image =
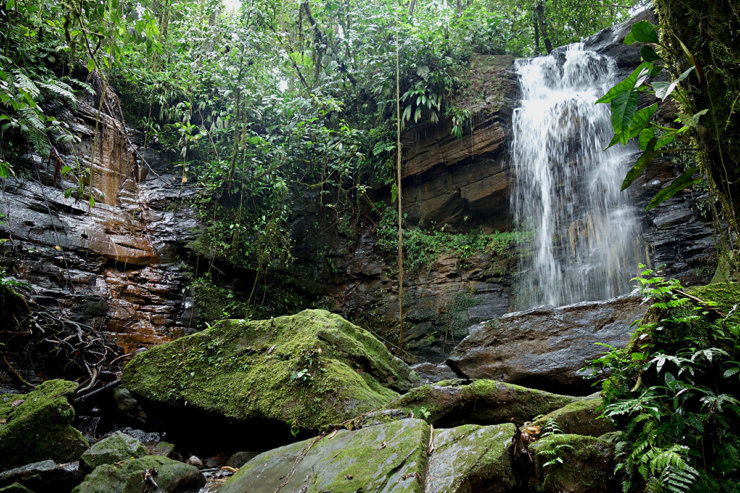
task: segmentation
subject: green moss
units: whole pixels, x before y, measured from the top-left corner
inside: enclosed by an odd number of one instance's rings
[[[155,402],[180,404],[218,413],[237,420],[257,418],[295,422],[301,430],[318,430],[324,425],[343,421],[356,415],[386,405],[398,395],[393,389],[402,390],[410,388],[417,377],[403,362],[391,355],[385,347],[367,331],[348,322],[339,316],[322,310],[306,310],[295,315],[263,321],[226,320],[218,323],[212,328],[154,348],[135,357],[124,370],[122,382],[133,392]]]
[[[595,437],[567,434],[556,434],[541,439],[531,444],[529,449],[535,463],[535,473],[534,490],[538,492],[554,492],[567,491],[583,493],[598,493],[606,491],[617,491],[613,476],[613,444]]]
[[[133,457],[141,457],[147,455],[146,451],[142,444],[134,438],[124,434],[119,431],[95,444],[81,455],[81,459],[84,464],[91,469],[104,464],[109,464]]]
[[[74,410],[67,398],[72,395],[78,386],[76,383],[62,380],[50,380],[41,384],[33,391],[27,394],[6,394],[0,397],[0,413],[7,421],[7,425],[0,425],[0,466],[7,467],[47,459],[53,459],[59,463],[77,459],[88,445],[80,433],[70,425],[74,418]],[[11,403],[22,400],[16,407]]]
[[[686,291],[690,294],[705,301],[710,301],[716,303],[719,310],[726,315],[731,312],[734,305],[740,303],[740,284],[736,283],[726,283],[716,283],[703,286],[688,288]],[[727,324],[740,324],[740,310],[735,310],[733,314],[725,320]]]
[[[515,432],[515,426],[509,423],[491,426],[465,425],[450,429],[435,430],[435,450],[429,461],[427,473],[427,490],[438,492],[484,491],[497,492],[510,492],[515,484],[508,447]]]
[[[426,448],[429,442],[430,427],[421,420],[405,419],[382,425],[373,426],[354,431],[342,430],[333,435],[310,439],[266,452],[251,460],[218,491],[222,493],[241,493],[245,491],[252,493],[273,492],[277,486],[286,481],[285,490],[292,491],[305,488],[305,491],[367,491],[424,492],[423,476],[427,462]]]
[[[10,485],[0,488],[0,493],[34,493],[32,490],[18,483],[14,483]]]
[[[599,409],[602,404],[602,398],[594,398],[590,399],[585,399],[571,403],[544,416],[533,422],[533,425],[544,428],[550,420],[554,421],[563,433],[570,434],[588,435],[597,437],[613,431],[613,427],[607,419],[603,418],[598,418],[601,414]]]
[[[465,423],[491,424],[509,422],[512,418],[519,423],[532,420],[539,415],[545,414],[577,400],[575,397],[565,396],[482,378],[464,386],[458,380],[444,381],[415,388],[391,404],[391,407],[402,408],[410,411],[424,407],[429,414],[428,421],[437,424],[451,425]]]
[[[72,493],[140,493],[145,488],[143,479],[145,470],[155,469],[158,473],[156,481],[162,491],[174,492],[179,491],[193,491],[202,486],[205,482],[197,467],[156,455],[121,461],[114,464],[101,465],[88,475],[82,483],[74,489]]]

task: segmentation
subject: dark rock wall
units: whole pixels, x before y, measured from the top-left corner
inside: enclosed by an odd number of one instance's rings
[[[512,136],[511,115],[518,102],[519,88],[510,57],[482,57],[485,69],[473,68],[471,78],[484,80],[475,89],[483,94],[479,99],[463,101],[472,113],[471,126],[459,140],[450,135],[451,121],[443,121],[436,125],[425,124],[406,132],[404,137],[403,196],[407,225],[466,232],[481,229],[488,232],[512,230],[509,195],[516,177],[512,176],[509,149]],[[480,255],[463,260],[444,255],[418,272],[407,273],[404,288],[407,349],[422,359],[440,361],[467,333],[470,325],[510,312],[512,289],[516,289],[518,261],[498,256]],[[716,266],[713,228],[705,210],[706,195],[699,192],[687,191],[648,212],[641,212],[640,234],[635,243],[635,258],[651,267],[666,265],[664,275],[678,278],[687,285],[708,282]],[[336,249],[333,262],[340,274],[332,277],[327,290],[332,301],[332,309],[382,335],[389,341],[398,342],[397,270],[395,257],[378,251],[373,223],[364,223],[356,244]],[[622,77],[628,74],[640,63],[639,44],[627,46],[622,43],[633,22],[653,16],[647,10],[631,21],[612,27],[584,40],[585,47],[617,58]],[[642,211],[653,196],[683,171],[679,163],[657,159],[628,190],[637,208]],[[625,276],[632,277],[638,273],[637,260],[634,265],[621,266]],[[666,122],[673,121],[672,108],[664,107],[661,111]]]
[[[171,176],[156,177],[134,154],[120,122],[82,102],[76,112],[61,110],[59,116],[81,140],[77,145],[59,146],[61,158],[80,177],[83,169],[90,169],[86,190],[91,190],[96,202],[91,208],[87,199],[65,198],[65,189],[78,187],[78,183],[69,181],[71,173],[56,182],[54,165],[33,154],[26,154],[14,165],[18,176],[4,180],[0,211],[5,216],[0,227],[0,235],[8,240],[2,244],[2,261],[10,275],[28,284],[21,290],[33,308],[57,320],[68,320],[90,326],[127,352],[166,341],[186,333],[190,326],[192,301],[187,290],[189,269],[178,260],[177,252],[192,238],[197,224],[191,209],[176,207],[177,199],[192,196],[194,190],[175,187]],[[34,356],[8,351],[14,369],[34,378]],[[148,152],[151,165],[162,172],[166,165],[156,153]],[[8,383],[11,379],[8,366],[3,363],[0,367],[0,382]],[[100,118],[98,139],[94,139],[96,118]]]

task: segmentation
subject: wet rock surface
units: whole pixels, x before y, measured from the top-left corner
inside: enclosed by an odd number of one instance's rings
[[[84,475],[77,461],[66,463],[57,463],[52,460],[45,460],[0,472],[0,491],[20,491],[24,488],[40,493],[56,493],[70,490],[81,481]],[[9,487],[13,484],[17,485],[16,490],[11,489],[5,490],[4,487]]]
[[[624,347],[629,339],[632,322],[643,315],[646,308],[638,297],[622,297],[602,302],[585,302],[557,308],[544,306],[523,312],[514,312],[473,327],[469,336],[458,345],[448,359],[448,363],[459,376],[470,378],[488,378],[553,390],[586,393],[590,392],[590,384],[579,371],[588,362],[602,355],[605,349],[595,343],[608,344],[617,347]]]
[[[42,311],[52,318],[85,325],[99,332],[109,341],[120,345],[126,351],[159,343],[184,334],[189,330],[191,301],[186,290],[186,272],[177,255],[193,237],[196,224],[191,208],[174,205],[195,194],[194,188],[174,186],[169,175],[155,176],[154,172],[146,173],[147,165],[135,156],[130,144],[137,141],[135,131],[125,130],[118,121],[82,102],[76,114],[66,111],[60,116],[69,123],[81,140],[76,146],[59,146],[60,157],[71,172],[55,177],[55,165],[31,154],[23,156],[17,167],[30,169],[35,175],[25,178],[12,176],[4,181],[4,194],[0,210],[5,216],[0,227],[0,235],[9,240],[2,247],[8,273],[29,285],[24,293],[36,312]],[[38,381],[39,369],[18,350],[13,353],[12,366],[33,381]],[[168,158],[149,151],[150,165],[161,173],[166,172]],[[77,190],[81,187],[72,175],[85,176],[85,197],[65,196],[66,190]],[[0,383],[14,383],[12,376],[4,367],[0,369]],[[99,121],[99,148],[92,149],[96,117]],[[90,192],[96,201],[91,208],[88,196]],[[26,342],[13,340],[16,349]]]
[[[354,491],[358,490],[380,492],[424,492],[424,476],[427,460],[426,450],[428,445],[430,429],[427,423],[418,419],[406,419],[382,425],[365,428],[355,431],[342,430],[330,435],[317,437],[289,445],[261,454],[250,461],[220,489],[218,493],[272,493],[281,485],[288,491]]]
[[[86,477],[82,483],[73,489],[73,493],[96,493],[100,492],[121,493],[145,490],[145,471],[157,471],[153,479],[161,490],[173,493],[195,493],[205,484],[205,480],[197,467],[160,456],[145,456],[140,458],[123,460],[114,464],[101,465]],[[149,483],[149,490],[157,490]]]
[[[468,383],[458,380],[423,386],[413,389],[392,403],[390,407],[404,409],[426,419],[435,426],[446,427],[469,423],[490,425],[513,421],[519,424],[532,420],[536,416],[545,414],[577,401],[574,397],[555,394],[491,380],[478,380]]]

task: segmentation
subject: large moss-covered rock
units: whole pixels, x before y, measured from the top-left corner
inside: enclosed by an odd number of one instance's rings
[[[516,430],[512,423],[490,426],[464,425],[456,428],[435,430],[435,449],[429,459],[426,480],[426,491],[437,493],[507,493],[513,490],[515,483],[508,446]]]
[[[58,462],[77,460],[89,445],[80,432],[71,426],[75,413],[68,399],[77,389],[78,383],[61,380],[48,380],[28,394],[0,394],[0,418],[6,421],[5,425],[0,424],[0,469],[46,459],[52,459]]]
[[[385,346],[368,332],[338,316],[322,310],[306,310],[295,315],[260,321],[226,320],[209,329],[151,349],[135,357],[124,370],[122,381],[133,393],[155,402],[189,407],[218,414],[230,419],[240,421],[255,419],[297,423],[302,430],[317,430],[330,423],[340,422],[361,413],[385,406],[403,390],[411,388],[417,380],[416,374],[403,362],[389,353]]]
[[[602,404],[602,398],[590,398],[571,403],[544,416],[536,420],[533,424],[539,426],[544,429],[547,424],[551,421],[555,422],[562,433],[569,434],[587,435],[597,437],[615,431],[609,419],[599,417],[601,413],[599,409]]]
[[[285,491],[317,492],[321,491],[344,492],[423,492],[430,428],[426,422],[416,419],[405,419],[381,425],[369,427],[354,431],[344,430],[289,445],[263,453],[251,460],[220,489],[218,493],[273,493],[282,484]]]
[[[99,466],[85,478],[83,482],[74,489],[72,493],[140,493],[144,488],[144,474],[146,470],[156,470],[157,474],[155,480],[161,491],[173,493],[197,491],[206,482],[197,467],[160,456],[145,456],[140,458],[124,460],[116,463]]]
[[[567,434],[554,434],[541,439],[531,444],[529,449],[535,464],[535,480],[529,483],[533,490],[539,493],[599,493],[621,491],[613,476],[614,460],[613,445],[608,441],[595,437]]]
[[[477,380],[467,384],[458,381],[443,381],[436,384],[422,386],[413,389],[392,403],[391,407],[404,409],[415,412],[417,417],[423,417],[437,426],[451,426],[467,423],[492,424],[508,422],[512,419],[520,424],[562,407],[570,403],[578,401],[576,397],[555,394],[491,380]]]
[[[104,464],[110,464],[124,459],[141,457],[147,455],[147,452],[143,445],[138,440],[119,431],[100,441],[84,452],[81,457],[81,461],[88,467],[92,469]]]

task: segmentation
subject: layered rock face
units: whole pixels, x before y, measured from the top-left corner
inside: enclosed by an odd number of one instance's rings
[[[191,197],[195,190],[174,186],[170,176],[157,177],[135,153],[128,135],[133,134],[118,121],[81,101],[78,111],[59,110],[59,117],[81,141],[74,145],[59,146],[60,164],[72,169],[61,175],[53,160],[45,163],[39,155],[26,154],[16,166],[21,172],[5,181],[0,212],[5,215],[0,230],[7,241],[2,245],[7,273],[28,284],[23,290],[38,317],[91,326],[112,343],[118,343],[127,353],[142,345],[158,344],[184,334],[189,329],[191,301],[186,290],[185,271],[176,258],[176,252],[194,237],[195,221],[191,210],[175,208],[176,198]],[[149,152],[146,159],[161,172],[165,164],[155,152]],[[4,366],[0,373],[0,383],[12,380]],[[18,371],[29,370],[29,362],[15,361]],[[74,194],[64,197],[67,189],[74,189]],[[94,205],[90,206],[89,193],[94,197]],[[81,189],[84,196],[75,199]]]
[[[512,58],[491,56],[473,59],[469,78],[471,86],[458,103],[471,111],[471,121],[460,139],[450,136],[452,122],[445,120],[436,125],[425,124],[407,132],[404,138],[403,193],[407,227],[419,226],[458,232],[509,230],[513,229],[510,196],[516,181],[511,160],[512,113],[517,106],[520,95]],[[474,255],[463,260],[442,254],[424,268],[406,274],[404,292],[406,348],[424,360],[441,361],[468,332],[468,327],[511,311],[519,266],[517,260],[487,255]],[[707,195],[686,191],[648,212],[644,208],[655,194],[681,173],[680,166],[667,160],[656,160],[628,190],[639,219],[634,258],[653,268],[666,264],[665,277],[677,277],[686,285],[705,283],[710,279],[715,267],[714,235],[707,209]],[[331,249],[330,259],[337,272],[324,278],[332,303],[330,308],[393,342],[397,341],[398,311],[396,258],[377,249],[376,225],[367,222],[356,225],[362,232],[355,243],[338,244]],[[620,75],[625,77],[640,63],[639,44],[625,46],[622,42],[633,22],[652,16],[649,11],[632,20],[603,31],[585,40],[583,47],[615,58]],[[620,265],[620,274],[629,278],[639,273],[636,265]],[[666,122],[673,121],[673,110],[665,106],[661,111]],[[523,250],[511,256],[532,254]]]

